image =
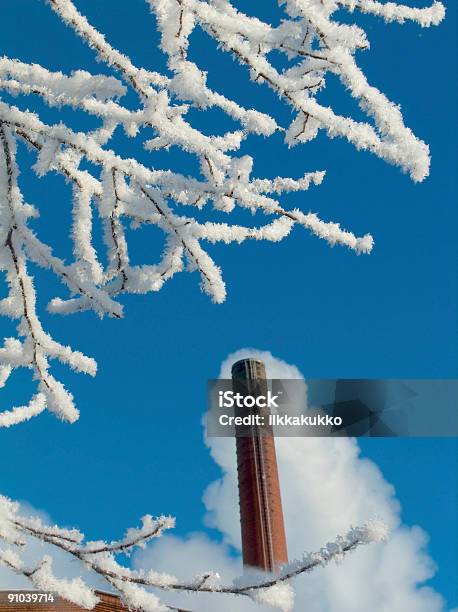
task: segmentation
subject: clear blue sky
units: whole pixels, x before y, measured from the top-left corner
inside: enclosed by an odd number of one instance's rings
[[[232,351],[251,345],[297,365],[306,377],[457,377],[456,201],[457,129],[456,109],[457,5],[448,1],[448,18],[440,27],[424,30],[412,25],[382,25],[378,19],[363,18],[373,49],[358,56],[371,81],[402,106],[406,123],[432,147],[432,176],[419,186],[395,168],[341,140],[329,141],[324,135],[305,147],[288,150],[279,138],[249,140],[247,150],[256,156],[255,173],[259,176],[301,176],[305,170],[327,169],[323,186],[287,198],[284,205],[317,211],[323,218],[335,220],[360,235],[370,231],[377,241],[372,255],[358,257],[340,247],[332,249],[300,228],[279,245],[257,243],[209,248],[224,271],[229,290],[227,303],[216,307],[199,291],[197,274],[176,276],[159,294],[125,298],[126,319],[100,321],[90,313],[64,318],[44,314],[44,322],[59,340],[97,358],[100,372],[95,380],[55,367],[74,394],[82,415],[72,427],[47,414],[26,425],[0,432],[0,492],[47,510],[58,523],[76,524],[92,537],[112,538],[146,512],[176,514],[178,534],[202,528],[202,491],[218,474],[202,441],[201,416],[205,407],[206,380],[217,375],[221,361]],[[395,485],[407,524],[420,524],[431,536],[430,550],[440,569],[432,584],[449,599],[450,607],[458,606],[456,587],[457,441],[449,440],[362,440],[363,452],[377,462],[387,479]],[[41,0],[2,0],[0,53],[65,71],[81,68],[96,72],[106,70]],[[143,0],[81,0],[76,3],[113,43],[147,68],[163,67],[164,57],[156,50],[157,36]],[[246,72],[226,56],[216,55],[204,35],[194,36],[194,56],[208,72],[211,86],[236,96],[243,104],[273,113],[284,125],[291,115],[268,90],[249,83]],[[57,176],[40,181],[24,170],[22,184],[27,195],[43,212],[35,227],[42,237],[49,237],[60,256],[70,252],[65,229],[70,221],[69,190]],[[162,248],[161,234],[150,228],[134,237],[134,262],[154,262]],[[23,373],[2,394],[2,407],[18,403],[30,394],[29,374]],[[195,170],[195,161],[176,151],[154,158],[158,168],[172,165],[187,173]],[[341,112],[353,112],[354,104],[340,85],[332,82],[322,99],[332,95]],[[62,287],[49,275],[37,270],[37,280],[46,296],[64,295]],[[218,113],[194,119],[207,130],[224,129],[229,125]],[[119,136],[117,146],[148,161],[135,144]],[[89,125],[81,116],[65,111],[61,114],[77,128]],[[57,121],[57,113],[30,101],[47,121]],[[267,18],[277,13],[274,1],[259,7]],[[2,320],[2,336],[12,333],[13,326]],[[253,4],[246,0],[236,4],[247,10]],[[23,164],[30,164],[31,156],[22,151]]]

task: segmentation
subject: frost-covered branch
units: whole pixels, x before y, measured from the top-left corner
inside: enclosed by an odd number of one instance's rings
[[[0,362],[4,375],[2,383],[15,367],[27,367],[32,369],[38,382],[39,393],[34,396],[27,407],[15,408],[0,415],[0,425],[9,426],[28,419],[42,411],[45,405],[51,410],[70,421],[74,421],[78,415],[71,396],[64,388],[49,372],[49,358],[58,359],[78,371],[95,374],[96,368],[95,362],[79,353],[57,343],[44,331],[36,314],[35,305],[36,298],[32,280],[26,266],[26,251],[32,260],[39,261],[34,249],[38,252],[40,244],[26,226],[27,219],[34,214],[34,209],[23,203],[17,184],[18,171],[15,161],[15,141],[11,132],[4,122],[0,121],[0,144],[3,162],[0,166],[0,197],[2,204],[1,241],[3,248],[1,264],[6,273],[10,291],[9,296],[0,302],[0,309],[2,313],[19,320],[18,332],[25,339],[21,342],[13,338],[6,339],[4,346],[0,350]]]
[[[403,24],[407,20],[415,21],[423,27],[429,27],[432,25],[437,25],[443,20],[445,13],[444,5],[440,2],[435,0],[431,6],[427,8],[415,8],[392,2],[382,2],[375,0],[339,0],[338,3],[351,11],[357,9],[364,13],[371,14],[384,18],[388,22],[395,21]]]
[[[50,373],[50,360],[57,359],[79,371],[95,375],[95,361],[59,343],[44,330],[38,315],[32,273],[34,264],[49,270],[61,281],[67,294],[49,301],[49,312],[67,314],[89,310],[116,318],[123,316],[122,294],[156,292],[177,273],[186,270],[199,272],[202,289],[216,302],[225,301],[226,289],[221,270],[209,253],[209,244],[264,240],[279,242],[298,224],[332,245],[344,245],[358,254],[370,253],[374,243],[371,235],[356,236],[336,222],[322,220],[315,212],[287,206],[288,193],[304,191],[323,182],[324,171],[305,172],[301,177],[262,178],[254,176],[254,160],[240,151],[243,141],[282,133],[286,146],[296,146],[311,140],[323,129],[331,138],[342,137],[359,149],[365,149],[408,173],[414,181],[422,181],[429,172],[429,148],[405,126],[399,107],[369,83],[356,62],[356,53],[370,47],[365,33],[358,26],[339,23],[336,11],[364,12],[389,21],[413,21],[424,27],[438,24],[444,16],[444,5],[435,1],[430,8],[414,8],[371,0],[296,0],[278,1],[284,17],[276,27],[236,10],[228,0],[146,0],[161,36],[161,48],[167,58],[166,75],[137,65],[111,44],[69,0],[45,0],[50,9],[113,71],[112,75],[95,75],[79,69],[69,75],[7,57],[0,58],[0,88],[5,93],[0,102],[0,263],[9,287],[9,295],[0,302],[0,312],[18,321],[18,338],[7,338],[0,352],[0,386],[4,385],[15,368],[28,367],[39,385],[29,404],[0,412],[0,426],[10,426],[29,419],[47,409],[72,422],[79,416],[71,395]],[[251,80],[272,89],[295,113],[290,125],[281,126],[274,117],[239,104],[236,98],[211,89],[206,74],[192,58],[191,33],[200,27],[222,52],[227,52],[248,69]],[[38,177],[57,172],[71,187],[72,224],[66,231],[72,243],[71,262],[60,258],[31,228],[39,210],[46,216],[46,203],[34,207],[24,202],[16,159],[18,145],[28,147],[37,157],[32,169]],[[131,264],[126,226],[136,227],[154,225],[164,234],[164,251],[157,263]],[[329,74],[337,76],[368,118],[367,123],[337,114],[326,100],[326,79]],[[156,168],[155,157],[175,146],[196,157],[200,168],[195,177]],[[193,124],[191,109],[220,108],[234,123],[234,129],[222,134],[205,134]],[[127,158],[112,147],[113,137],[120,129],[129,137],[139,137],[151,161]],[[65,105],[98,120],[97,128],[78,132],[59,120],[59,109]],[[26,101],[35,97],[56,110],[56,121],[46,122],[31,110]],[[255,226],[233,224],[231,214],[238,207],[268,220]],[[103,229],[104,252],[100,250],[93,229],[96,215]],[[135,93],[137,106],[122,104],[129,89]],[[273,52],[283,54],[282,69],[272,62]],[[227,223],[217,219],[214,213],[227,215]]]
[[[317,552],[306,554],[301,558],[285,566],[276,574],[248,574],[225,586],[221,584],[219,576],[213,572],[208,572],[189,582],[181,582],[174,576],[153,571],[133,570],[119,563],[116,556],[121,553],[129,553],[136,547],[143,547],[151,540],[162,535],[166,529],[174,528],[174,519],[163,516],[155,519],[148,515],[143,517],[141,528],[128,529],[123,540],[112,542],[84,542],[84,535],[75,529],[67,529],[46,525],[38,518],[20,516],[18,504],[0,495],[0,548],[0,564],[29,579],[35,588],[52,591],[85,609],[93,609],[98,601],[93,589],[80,578],[71,581],[58,578],[52,573],[52,558],[46,554],[34,567],[27,566],[21,558],[21,551],[25,548],[28,537],[38,540],[63,551],[103,578],[121,597],[127,606],[138,607],[147,612],[175,609],[164,605],[149,589],[247,596],[259,603],[266,603],[286,611],[291,609],[293,594],[291,583],[293,578],[334,561],[339,562],[348,553],[363,545],[384,540],[388,534],[386,526],[378,521],[373,521],[360,528],[351,528],[345,536],[340,536]]]

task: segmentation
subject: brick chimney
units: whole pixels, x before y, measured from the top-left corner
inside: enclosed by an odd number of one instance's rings
[[[243,561],[245,567],[254,567],[271,572],[276,572],[281,564],[287,563],[288,559],[274,438],[270,425],[237,428],[236,444]],[[267,383],[264,363],[256,359],[248,358],[236,362],[232,367],[233,392],[256,396],[267,394]],[[268,414],[261,408],[251,408],[251,414]]]

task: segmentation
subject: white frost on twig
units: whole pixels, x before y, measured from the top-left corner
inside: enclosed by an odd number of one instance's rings
[[[317,552],[306,554],[300,559],[284,566],[277,574],[261,573],[248,573],[226,586],[222,585],[219,575],[211,571],[199,575],[188,582],[180,582],[175,576],[153,571],[134,570],[118,562],[117,555],[129,553],[136,547],[144,547],[149,541],[162,535],[166,529],[174,528],[174,519],[165,516],[154,518],[148,515],[142,518],[142,527],[127,530],[125,538],[114,542],[84,542],[84,535],[75,529],[65,529],[44,524],[39,518],[21,516],[19,504],[0,495],[0,564],[29,579],[35,588],[54,592],[85,609],[93,609],[97,603],[97,598],[92,588],[80,578],[71,580],[58,578],[52,573],[52,560],[47,554],[34,567],[28,567],[21,555],[28,539],[41,541],[83,563],[85,567],[104,579],[111,588],[117,592],[128,607],[153,612],[161,612],[168,609],[150,589],[196,593],[212,593],[248,597],[258,603],[266,604],[285,612],[292,610],[294,595],[292,580],[299,575],[310,572],[333,561],[340,562],[344,556],[360,546],[386,539],[388,534],[386,526],[381,521],[372,521],[362,527],[350,529],[345,536],[340,536]]]
[[[370,0],[278,0],[285,17],[277,27],[236,10],[229,0],[146,0],[156,20],[167,62],[168,75],[135,66],[131,59],[113,47],[81,14],[71,0],[45,0],[50,7],[115,74],[108,76],[77,70],[68,75],[6,57],[0,57],[0,87],[7,95],[0,103],[0,268],[5,272],[10,294],[0,302],[0,312],[18,321],[18,339],[7,339],[0,351],[0,386],[4,386],[15,367],[31,368],[39,388],[27,405],[0,412],[0,427],[7,427],[29,419],[47,408],[64,420],[73,421],[79,417],[71,393],[50,374],[50,360],[57,359],[78,371],[95,375],[95,361],[53,340],[44,330],[36,310],[36,296],[30,263],[51,270],[68,289],[68,297],[52,299],[47,310],[64,315],[91,309],[99,316],[121,317],[124,311],[118,299],[122,294],[157,291],[180,270],[197,271],[204,291],[217,303],[225,301],[226,289],[221,271],[206,248],[210,242],[239,243],[249,239],[279,242],[298,224],[331,245],[344,245],[358,254],[371,253],[374,242],[370,234],[358,237],[335,222],[321,220],[315,212],[287,208],[277,198],[321,184],[325,172],[307,172],[301,177],[254,178],[252,157],[238,153],[248,135],[268,137],[279,131],[289,147],[314,139],[320,130],[367,150],[407,172],[415,182],[423,180],[429,172],[429,149],[404,123],[400,108],[369,83],[355,61],[356,52],[370,47],[364,31],[357,26],[339,23],[335,14],[339,8],[376,15],[389,22],[411,20],[424,27],[439,24],[446,10],[439,1],[424,9]],[[66,263],[30,229],[29,220],[38,215],[37,209],[23,201],[15,152],[19,141],[37,154],[32,169],[40,177],[52,172],[62,175],[73,188],[73,223],[67,232],[73,244],[73,262]],[[272,117],[256,109],[247,108],[208,86],[206,73],[188,56],[191,34],[198,27],[207,33],[222,51],[228,52],[249,71],[250,79],[273,90],[295,113],[290,125],[283,127]],[[107,146],[119,127],[130,137],[144,135],[143,147],[152,154],[175,146],[197,157],[201,175],[190,177],[124,157]],[[100,125],[88,132],[77,132],[63,122],[45,123],[38,115],[7,102],[14,95],[20,107],[24,97],[35,95],[57,111],[65,105],[98,119]],[[157,226],[166,237],[162,259],[156,264],[132,265],[125,225],[136,227],[148,224]],[[327,75],[336,75],[367,116],[367,123],[340,115],[323,102]],[[219,108],[237,124],[235,129],[224,134],[208,135],[192,126],[189,109]],[[270,217],[264,224],[253,227],[215,221],[210,217],[212,209],[230,215],[236,207]],[[100,252],[93,235],[95,214],[101,219],[106,254]],[[130,88],[138,97],[138,107],[125,106],[122,99]],[[285,67],[278,70],[270,59],[274,51],[285,55]],[[207,219],[199,222],[192,213],[196,210],[207,212]]]

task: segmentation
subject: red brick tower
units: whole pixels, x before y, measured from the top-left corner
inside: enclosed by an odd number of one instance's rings
[[[255,426],[238,428],[236,443],[243,561],[245,567],[255,567],[271,572],[277,572],[280,565],[288,561],[286,541],[274,439],[271,428],[265,425],[261,427]],[[249,358],[236,362],[232,367],[232,376],[234,392],[255,396],[267,394],[267,385],[265,369],[263,362]],[[253,408],[250,413],[263,414],[263,409]]]

